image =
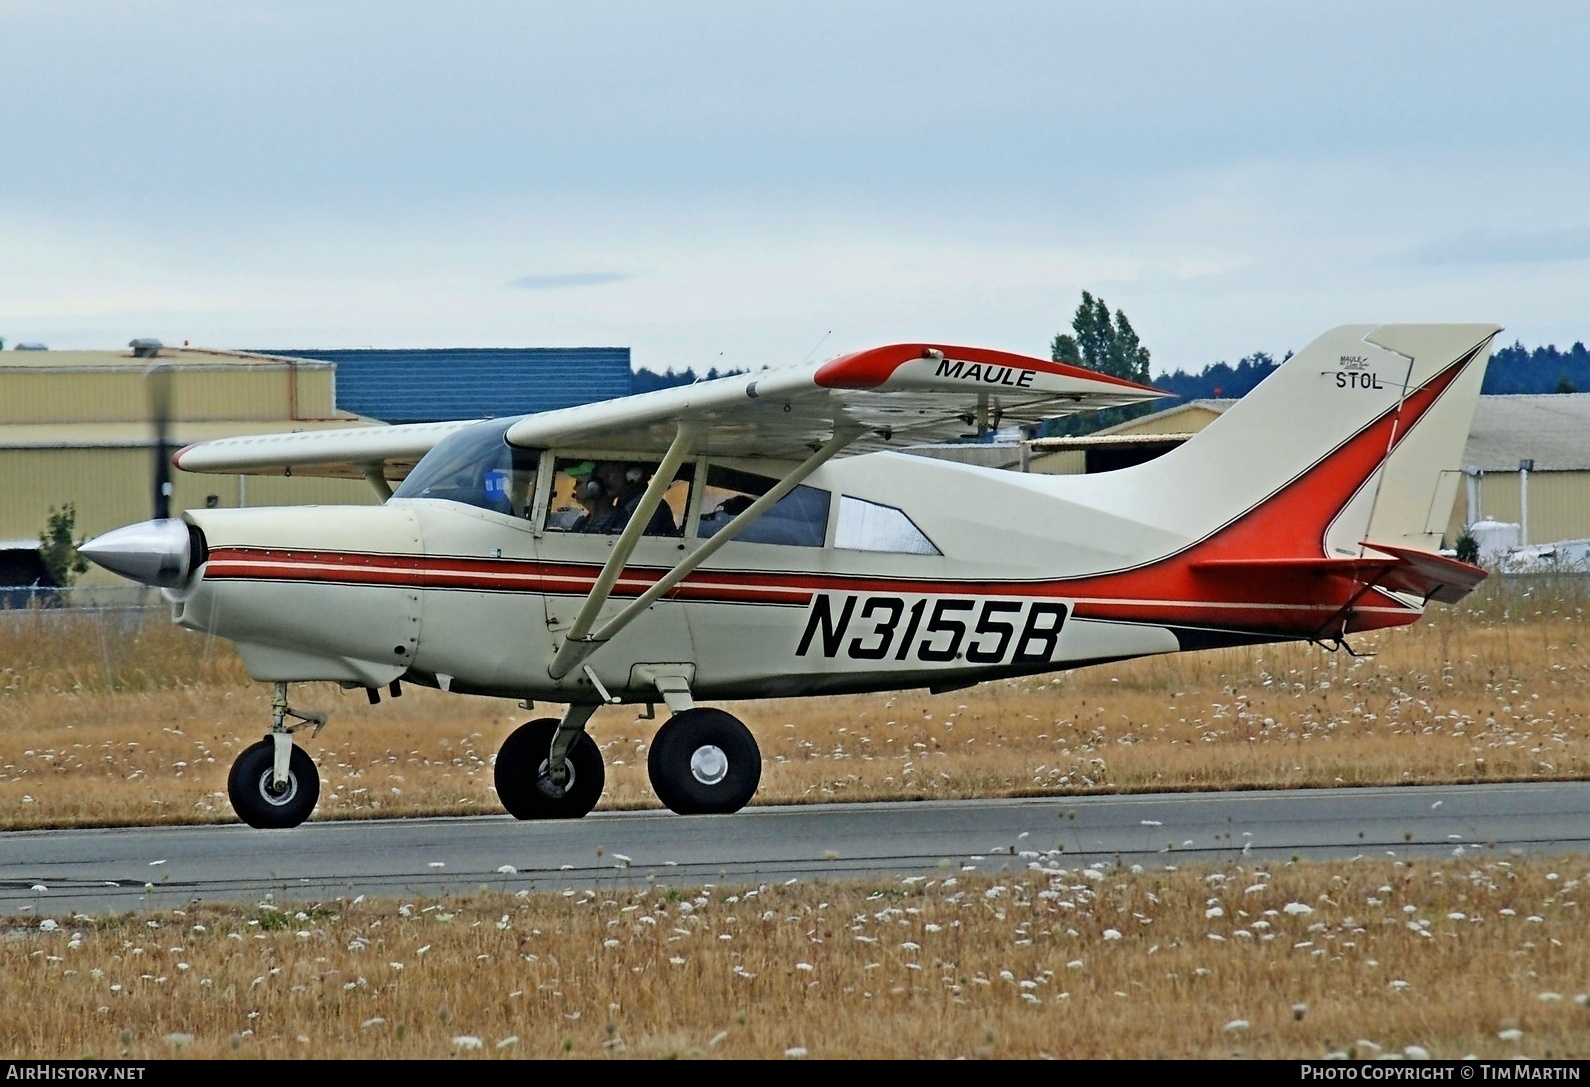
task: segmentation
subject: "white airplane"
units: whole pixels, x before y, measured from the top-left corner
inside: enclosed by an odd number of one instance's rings
[[[270,733],[233,764],[228,787],[236,814],[255,827],[294,827],[312,813],[320,790],[315,766],[291,736],[326,719],[288,704],[288,684],[316,680],[400,695],[403,680],[454,692],[566,704],[562,717],[532,720],[508,736],[494,764],[502,804],[517,818],[580,818],[595,806],[605,783],[601,753],[584,726],[602,704],[667,704],[647,761],[656,795],[676,813],[732,813],[756,793],[762,762],[752,734],[734,716],[696,701],[924,688],[939,692],[984,682],[1154,654],[1284,640],[1340,645],[1352,633],[1416,622],[1429,600],[1460,601],[1486,572],[1437,554],[1496,325],[1358,325],[1326,332],[1200,434],[1167,455],[1119,472],[1058,477],[987,469],[887,451],[987,427],[1141,402],[1164,393],[1079,368],[988,350],[916,343],[517,418],[233,438],[183,448],[173,462],[186,472],[364,475],[384,500],[380,506],[201,509],[112,531],[81,549],[100,566],[165,590],[176,623],[234,641],[251,676],[276,686]]]

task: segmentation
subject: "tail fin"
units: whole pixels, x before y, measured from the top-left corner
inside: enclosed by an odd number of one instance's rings
[[[1363,557],[1365,542],[1424,552],[1436,552],[1456,494],[1462,455],[1497,325],[1469,325],[1366,325],[1338,327],[1313,341],[1202,432],[1172,452],[1133,469],[1096,478],[1101,486],[1113,476],[1118,496],[1136,506],[1142,518],[1197,540],[1218,535],[1217,551],[1243,557]]]

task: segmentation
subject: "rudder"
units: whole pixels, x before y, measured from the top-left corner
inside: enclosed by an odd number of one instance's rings
[[[1435,551],[1452,499],[1458,468],[1496,325],[1362,325],[1337,327],[1318,337],[1205,429],[1174,451],[1137,467],[1097,477],[1102,505],[1132,505],[1139,517],[1193,539],[1204,539],[1241,519],[1255,529],[1265,522],[1276,554],[1341,557],[1362,555],[1365,538],[1423,551]],[[1281,507],[1252,518],[1285,491],[1288,495],[1284,528]],[[1295,521],[1306,507],[1308,526]],[[1446,492],[1446,511],[1437,511]]]

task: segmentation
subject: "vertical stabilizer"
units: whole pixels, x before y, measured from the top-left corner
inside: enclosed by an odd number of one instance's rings
[[[1360,557],[1366,539],[1422,551],[1436,551],[1455,494],[1461,457],[1497,325],[1362,325],[1337,327],[1316,339],[1195,437],[1168,454],[1134,468],[1087,477],[1067,489],[1078,498],[1196,540],[1217,536],[1237,554],[1301,557]]]

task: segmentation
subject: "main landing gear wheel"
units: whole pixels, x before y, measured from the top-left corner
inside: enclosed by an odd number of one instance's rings
[[[233,764],[228,779],[228,796],[237,815],[250,826],[263,829],[293,828],[307,819],[316,806],[320,789],[318,773],[313,761],[301,748],[294,746],[291,751],[287,781],[279,784],[274,782],[274,742],[269,737],[244,750]]]
[[[655,792],[667,807],[679,814],[725,814],[737,811],[750,801],[760,782],[761,760],[757,744],[746,726],[727,712],[715,708],[696,707],[674,714],[658,731],[648,754],[648,771]]]
[[[581,730],[564,760],[568,778],[560,786],[547,771],[551,744],[559,723],[556,719],[545,718],[531,721],[513,732],[499,750],[494,770],[494,782],[500,800],[508,812],[519,819],[581,818],[593,809],[605,786],[605,770],[599,747],[589,735]]]

